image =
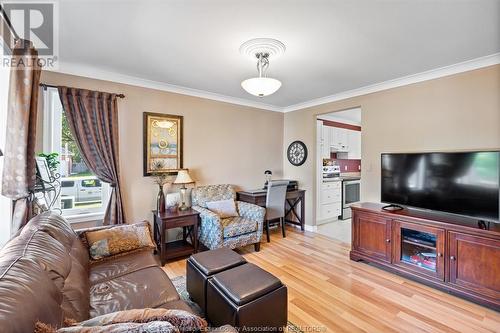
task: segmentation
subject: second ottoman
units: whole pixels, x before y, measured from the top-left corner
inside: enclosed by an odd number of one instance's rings
[[[210,323],[215,326],[219,326],[228,324],[234,326],[240,331],[263,332],[281,332],[287,323],[287,288],[275,276],[253,264],[248,263],[214,275],[208,282],[207,293],[207,310],[206,315]]]
[[[232,268],[246,263],[246,260],[242,256],[228,248],[222,248],[194,254],[187,261],[186,284],[186,289],[192,300],[196,302],[206,314],[206,291],[208,279],[210,279],[213,275]]]

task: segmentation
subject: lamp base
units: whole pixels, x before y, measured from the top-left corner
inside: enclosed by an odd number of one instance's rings
[[[189,207],[183,202],[181,206],[180,205],[178,209],[181,211],[185,211],[189,209]]]

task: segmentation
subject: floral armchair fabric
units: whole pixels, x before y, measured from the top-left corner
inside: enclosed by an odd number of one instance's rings
[[[207,209],[206,203],[212,201],[235,199],[236,194],[232,186],[227,184],[198,187],[192,191],[192,208],[200,212],[201,222],[199,241],[210,249],[214,249],[222,247],[236,248],[252,244],[260,243],[261,239],[265,214],[265,208],[245,202],[237,201],[237,206],[240,217],[222,218],[213,212]]]

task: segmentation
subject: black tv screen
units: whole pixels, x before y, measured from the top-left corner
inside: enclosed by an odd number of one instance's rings
[[[500,171],[499,162],[500,152],[496,151],[485,152],[419,153],[382,153],[381,198],[382,202],[462,215],[489,221],[499,222],[499,178]]]

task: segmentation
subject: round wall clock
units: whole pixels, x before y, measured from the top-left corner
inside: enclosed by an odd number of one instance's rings
[[[305,163],[307,156],[308,153],[306,145],[301,141],[293,141],[289,146],[287,150],[287,157],[290,163],[295,166],[299,166]]]

